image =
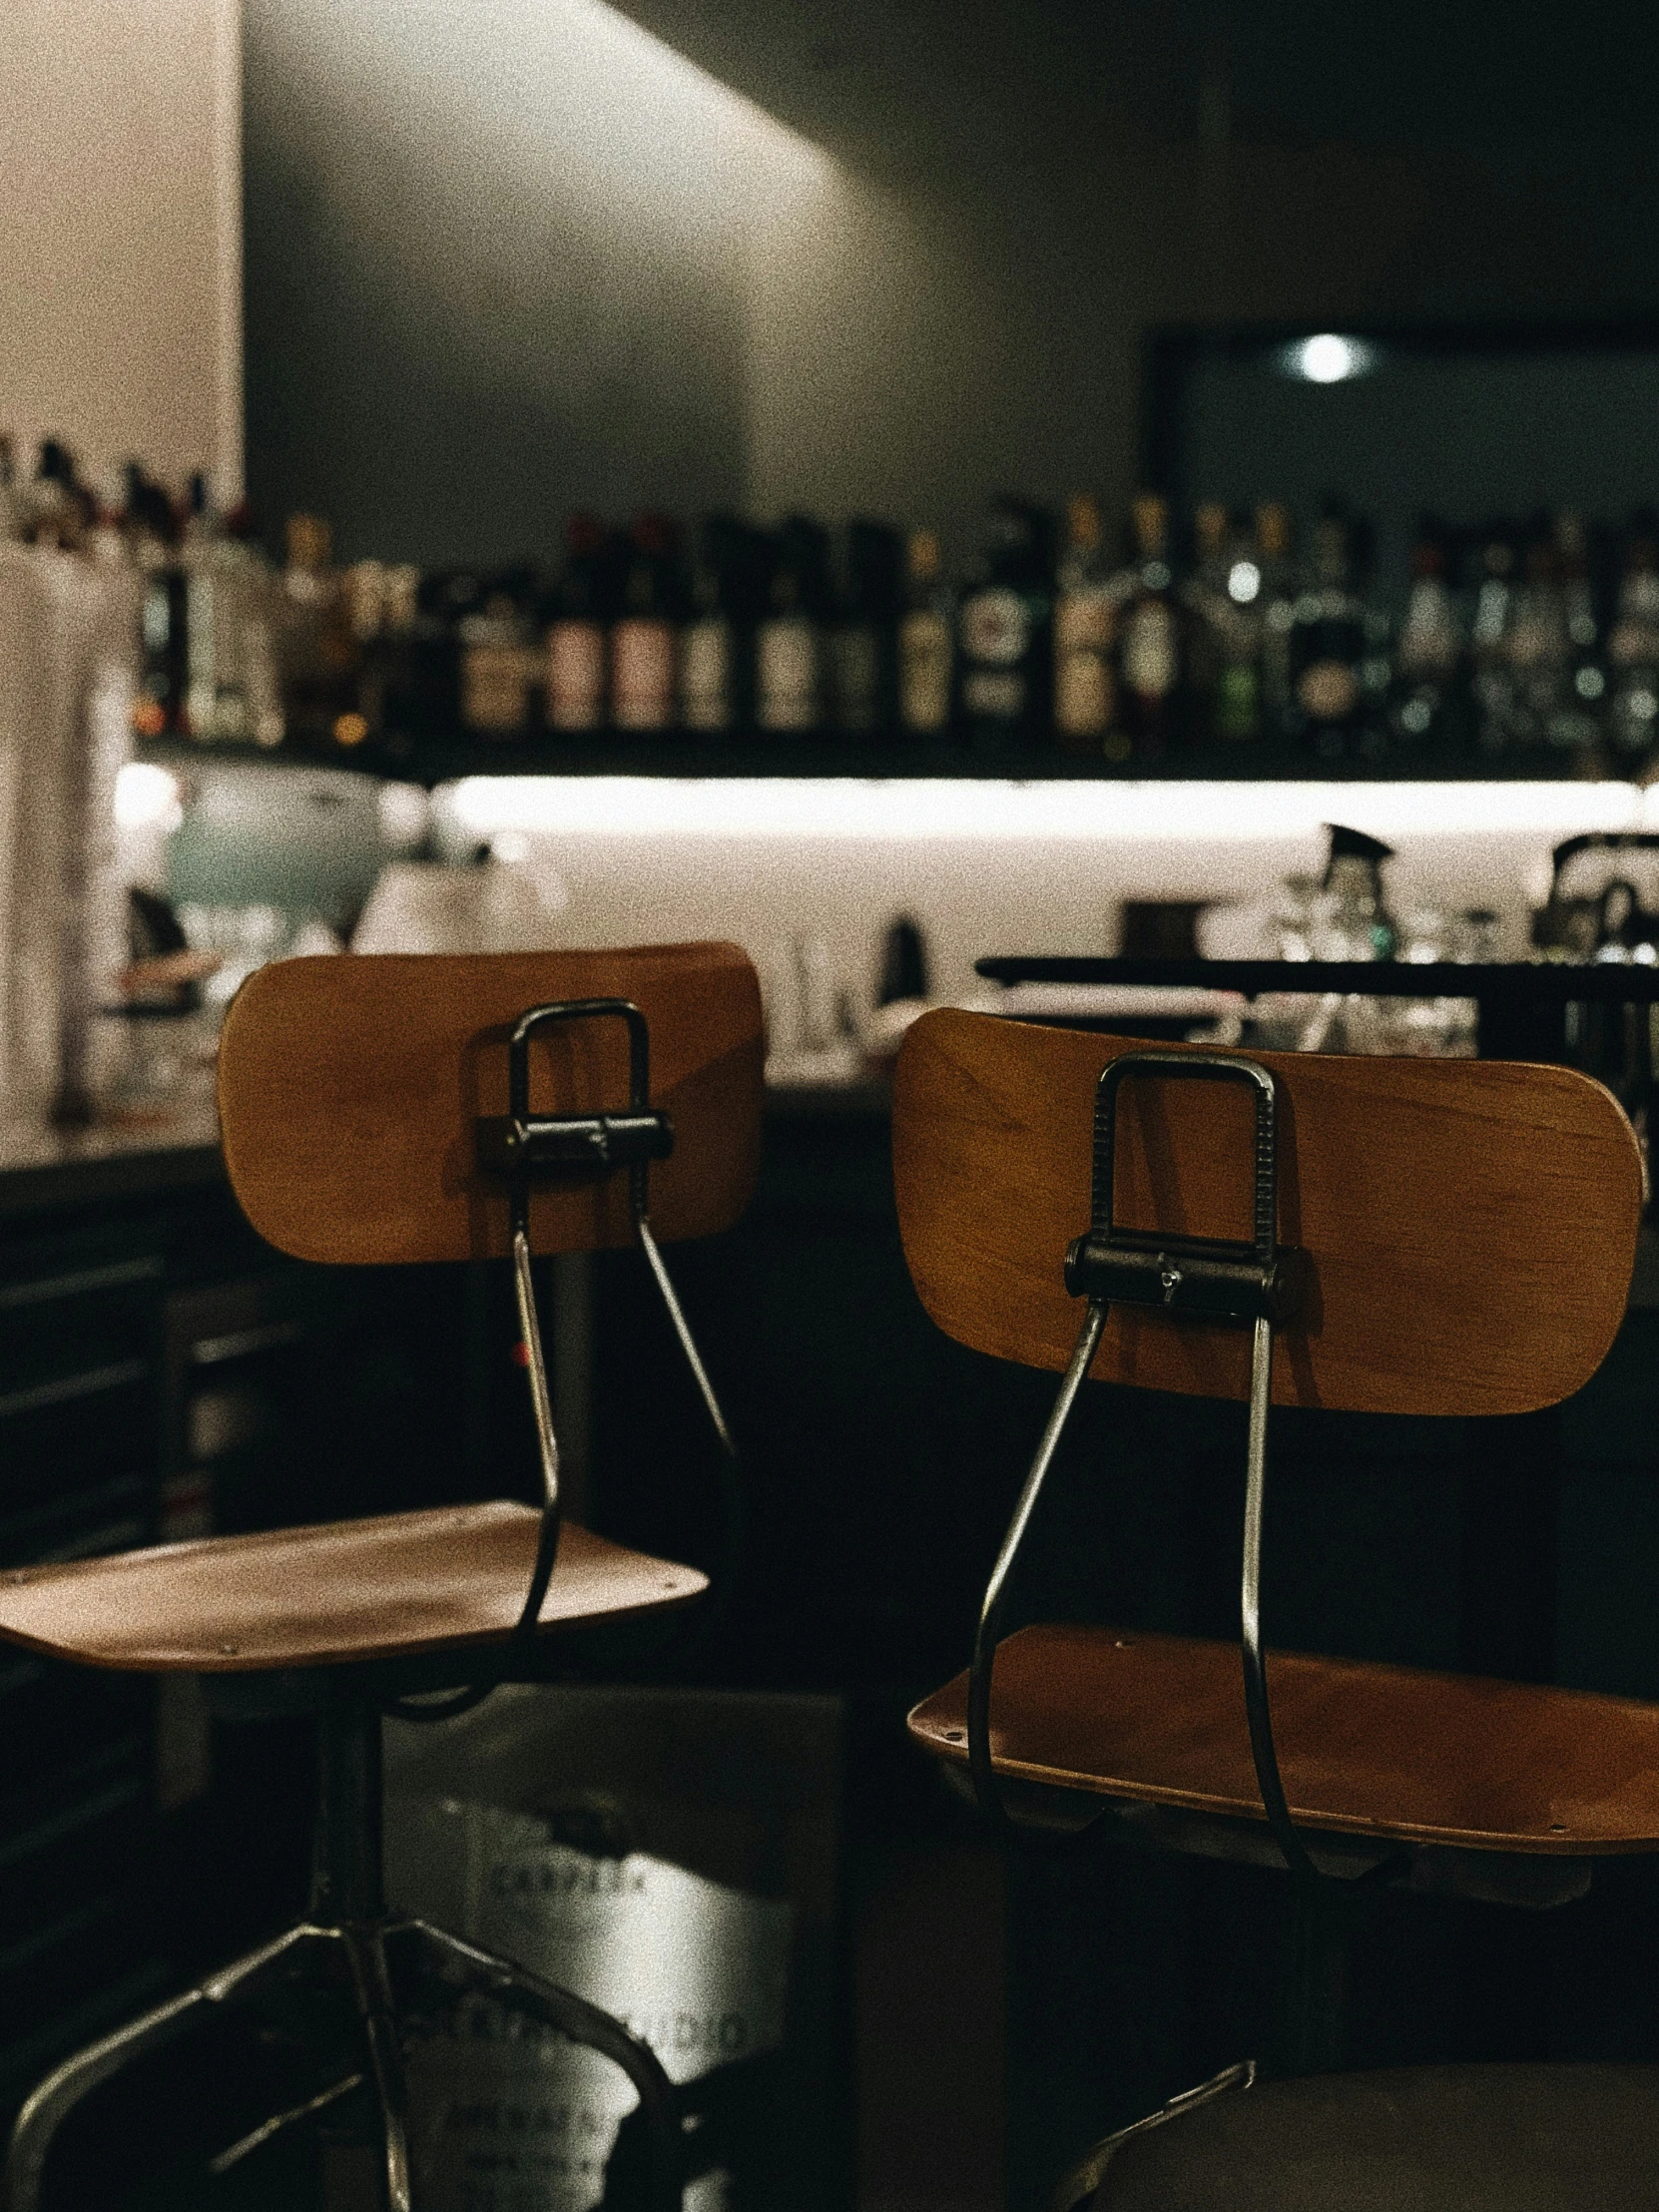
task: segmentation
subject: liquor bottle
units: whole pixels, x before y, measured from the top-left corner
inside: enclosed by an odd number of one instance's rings
[[[281,740],[282,722],[274,633],[274,577],[253,539],[246,506],[225,515],[212,503],[206,476],[192,477],[188,513],[179,560],[185,586],[185,655],[188,672],[187,705],[190,733],[200,741],[270,746]]]
[[[1282,741],[1291,735],[1293,701],[1290,674],[1290,642],[1300,590],[1291,513],[1282,502],[1260,502],[1255,511],[1255,562],[1260,572],[1261,646],[1260,675],[1264,735]]]
[[[1553,746],[1580,759],[1586,759],[1599,745],[1607,681],[1584,523],[1578,516],[1565,512],[1555,518],[1554,531],[1567,640],[1568,682],[1548,735]]]
[[[1518,585],[1514,527],[1496,522],[1481,532],[1470,639],[1471,678],[1470,691],[1475,745],[1482,756],[1495,761],[1515,750],[1519,720],[1515,663],[1510,648],[1515,621]]]
[[[126,465],[123,527],[131,557],[143,580],[140,614],[140,673],[132,709],[132,728],[141,739],[189,736],[188,690],[189,686],[188,586],[178,551],[178,519],[170,498],[134,461]]]
[[[1606,712],[1607,743],[1616,769],[1627,771],[1646,763],[1659,736],[1659,519],[1644,509],[1633,518],[1626,540],[1622,572],[1614,615],[1607,641],[1609,684]]]
[[[822,726],[824,712],[825,617],[828,611],[828,545],[824,530],[802,516],[787,519],[775,544],[766,611],[757,628],[755,649],[756,724],[768,733],[806,733]]]
[[[1399,754],[1419,760],[1446,757],[1455,750],[1457,739],[1457,689],[1464,643],[1448,576],[1448,544],[1445,526],[1426,512],[1420,518],[1410,556],[1410,587],[1395,646],[1393,675],[1386,714],[1390,743]]]
[[[684,729],[707,733],[731,733],[740,725],[741,705],[739,685],[740,641],[735,589],[738,560],[737,527],[728,518],[715,516],[704,522],[692,567],[689,614],[680,638],[680,719]]]
[[[1337,502],[1328,502],[1313,531],[1311,587],[1299,596],[1288,642],[1291,736],[1323,762],[1375,759],[1384,743],[1382,713],[1389,678],[1385,623],[1362,602],[1357,587],[1365,556],[1365,536]]]
[[[1051,727],[1052,653],[1051,527],[1047,514],[1023,500],[1004,496],[991,503],[992,536],[978,582],[962,598],[958,619],[961,713],[970,741],[992,749],[1046,737]]]
[[[1130,522],[1130,563],[1120,582],[1117,659],[1117,718],[1106,748],[1107,758],[1148,768],[1165,762],[1175,737],[1183,674],[1183,637],[1170,551],[1168,503],[1159,494],[1143,493],[1132,504]]]
[[[565,523],[565,560],[546,606],[544,694],[547,726],[559,732],[593,732],[603,728],[606,719],[607,619],[604,528],[592,513],[577,512]]]
[[[281,576],[279,648],[285,730],[289,741],[326,754],[358,744],[366,733],[357,696],[358,650],[342,580],[332,561],[332,533],[326,521],[304,512],[288,516],[285,533],[287,559]]]
[[[1067,544],[1057,572],[1054,609],[1054,730],[1061,749],[1080,754],[1100,754],[1112,723],[1115,687],[1112,656],[1117,608],[1102,548],[1103,534],[1099,501],[1079,492],[1067,504]]]
[[[906,559],[905,609],[899,627],[899,713],[903,730],[918,735],[939,735],[950,723],[954,646],[954,600],[942,575],[939,540],[932,530],[916,530],[909,537]]]
[[[1263,733],[1262,634],[1262,568],[1253,534],[1218,502],[1201,505],[1195,516],[1195,567],[1182,596],[1189,616],[1189,684],[1195,734],[1224,748],[1255,742]]]
[[[1536,754],[1552,742],[1552,733],[1560,729],[1560,715],[1571,694],[1571,656],[1565,600],[1553,527],[1547,516],[1537,516],[1528,527],[1524,548],[1521,580],[1515,593],[1507,646],[1513,678],[1514,736],[1519,750]]]
[[[478,581],[471,603],[461,614],[456,626],[460,650],[460,706],[462,727],[471,735],[497,744],[523,738],[532,722],[533,696],[542,685],[545,657],[534,650],[533,577],[525,570],[513,570]]]
[[[683,612],[672,526],[661,515],[647,514],[636,523],[610,643],[611,722],[615,729],[633,732],[665,732],[674,728],[677,714],[679,618]]]
[[[895,531],[877,522],[855,521],[849,525],[846,544],[847,563],[843,595],[830,637],[830,685],[832,726],[845,733],[867,735],[890,731],[896,720],[896,637],[900,591],[900,541]]]

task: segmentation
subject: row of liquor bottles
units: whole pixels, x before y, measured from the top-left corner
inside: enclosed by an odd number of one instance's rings
[[[336,569],[324,523],[291,516],[280,568],[256,543],[245,510],[218,513],[201,478],[177,501],[136,467],[94,496],[61,444],[47,444],[31,481],[18,482],[0,437],[0,531],[131,563],[143,576],[141,734],[326,751],[462,735],[506,748],[611,733],[626,744],[668,733],[952,740],[985,752],[1058,750],[1125,770],[1176,770],[1186,758],[1436,767],[1470,763],[1638,768],[1659,743],[1659,521],[1640,512],[1622,530],[1589,530],[1571,515],[1457,533],[1424,516],[1403,585],[1379,588],[1365,527],[1333,502],[1300,536],[1287,508],[1268,501],[1248,515],[1202,504],[1178,550],[1167,502],[1149,493],[1133,502],[1121,555],[1109,555],[1099,502],[1081,493],[1069,502],[1063,533],[1040,505],[1013,497],[993,501],[985,555],[965,580],[947,579],[935,534],[855,520],[838,539],[800,515],[770,531],[716,516],[688,536],[656,514],[616,532],[586,513],[570,518],[557,574],[430,572],[368,560]]]
[[[1026,500],[994,501],[985,557],[960,584],[945,578],[935,534],[854,521],[836,549],[819,525],[797,516],[769,534],[727,517],[706,522],[687,550],[666,520],[647,516],[624,536],[583,515],[568,524],[566,561],[547,590],[529,576],[427,579],[418,595],[423,620],[451,628],[457,642],[457,719],[476,736],[506,739],[610,730],[630,738],[665,732],[952,736],[984,751],[1056,749],[1126,770],[1176,768],[1185,757],[1288,758],[1329,765],[1639,765],[1659,740],[1659,523],[1640,513],[1624,529],[1593,531],[1567,514],[1461,532],[1423,516],[1402,585],[1373,576],[1367,528],[1333,501],[1300,536],[1286,507],[1268,501],[1246,516],[1203,504],[1178,559],[1167,501],[1148,493],[1134,501],[1122,556],[1108,556],[1099,502],[1074,496],[1059,545],[1050,515]]]
[[[518,579],[490,589],[460,579],[461,719],[478,732],[617,730],[905,732],[996,746],[1054,747],[1123,768],[1171,767],[1184,755],[1285,753],[1323,763],[1641,762],[1659,736],[1659,521],[1640,513],[1622,530],[1590,530],[1569,514],[1458,532],[1424,515],[1402,588],[1379,589],[1366,526],[1332,501],[1299,539],[1290,511],[1271,501],[1247,515],[1204,503],[1178,560],[1167,501],[1148,493],[1133,502],[1123,555],[1108,556],[1099,502],[1082,493],[1070,500],[1062,543],[1041,507],[1011,497],[993,503],[989,546],[975,573],[956,587],[943,576],[935,535],[852,523],[836,574],[827,533],[800,517],[769,537],[729,519],[707,523],[685,565],[669,525],[649,517],[624,539],[579,516],[569,525],[567,560],[551,591],[536,599]]]

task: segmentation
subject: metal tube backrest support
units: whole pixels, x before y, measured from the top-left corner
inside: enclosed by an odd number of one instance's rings
[[[649,1172],[651,1160],[671,1158],[675,1138],[669,1117],[651,1104],[649,1024],[636,1003],[616,997],[551,1001],[526,1009],[513,1024],[508,1042],[508,1115],[480,1118],[476,1135],[481,1162],[508,1180],[515,1301],[537,1444],[542,1493],[538,1546],[523,1606],[510,1638],[467,1686],[434,1701],[402,1700],[394,1707],[401,1717],[429,1721],[449,1718],[481,1701],[525,1660],[538,1632],[541,1607],[555,1570],[562,1519],[558,1447],[531,1262],[531,1189],[538,1176],[595,1179],[626,1169],[635,1230],[726,1457],[735,1462],[733,1440],[649,1225]],[[529,1046],[534,1035],[552,1025],[616,1019],[626,1026],[629,1048],[629,1097],[625,1113],[532,1114],[530,1102]]]
[[[1088,1301],[1074,1354],[988,1583],[975,1638],[967,1697],[969,1769],[981,1807],[1002,1826],[1009,1825],[990,1747],[991,1686],[1005,1592],[1046,1477],[1097,1349],[1111,1301],[1158,1307],[1171,1316],[1250,1324],[1252,1331],[1252,1376],[1241,1584],[1241,1633],[1246,1710],[1254,1762],[1266,1817],[1289,1867],[1305,1878],[1316,1872],[1295,1828],[1283,1788],[1273,1736],[1260,1622],[1261,1555],[1275,1317],[1295,1310],[1295,1270],[1278,1243],[1278,1100],[1274,1076],[1260,1062],[1234,1053],[1136,1051],[1125,1054],[1103,1068],[1096,1088],[1090,1228],[1066,1250],[1066,1289]],[[1248,1084],[1255,1099],[1250,1241],[1119,1229],[1115,1220],[1116,1124],[1124,1080],[1135,1075]]]

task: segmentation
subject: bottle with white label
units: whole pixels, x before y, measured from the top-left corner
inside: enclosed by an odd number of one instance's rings
[[[712,734],[731,733],[739,724],[739,638],[735,617],[733,579],[736,557],[733,525],[719,516],[705,521],[692,567],[689,614],[680,637],[680,720],[685,730]]]
[[[579,512],[566,525],[566,560],[547,610],[544,689],[547,725],[557,732],[598,732],[606,721],[607,638],[606,625],[605,531],[596,516]]]
[[[678,624],[679,600],[672,527],[661,515],[645,515],[636,523],[621,595],[621,606],[610,637],[611,723],[617,731],[660,734],[676,727],[679,683]]]
[[[1112,657],[1117,607],[1102,552],[1102,528],[1099,501],[1087,494],[1074,494],[1067,506],[1067,548],[1057,572],[1054,614],[1054,731],[1061,749],[1079,754],[1099,754],[1112,723],[1115,685]]]
[[[1115,721],[1103,750],[1115,764],[1150,768],[1163,764],[1172,750],[1181,703],[1184,656],[1181,609],[1176,598],[1170,549],[1168,502],[1160,496],[1144,492],[1131,506],[1131,561],[1120,585],[1121,603],[1117,628],[1117,693]]]
[[[1385,650],[1386,626],[1365,604],[1355,589],[1366,551],[1364,534],[1338,503],[1328,502],[1313,531],[1313,574],[1298,601],[1289,640],[1290,716],[1292,734],[1322,762],[1376,758],[1385,740],[1382,715],[1391,671]]]
[[[776,547],[766,612],[757,628],[755,646],[756,723],[763,732],[801,734],[820,728],[824,718],[825,615],[827,611],[827,541],[820,527],[794,516],[783,527]]]
[[[899,709],[901,728],[916,735],[940,735],[948,729],[951,713],[955,611],[953,597],[942,575],[939,540],[932,530],[916,530],[908,541],[905,604],[898,631]]]
[[[961,715],[970,744],[992,751],[1045,738],[1050,727],[1052,590],[1049,517],[1024,501],[1005,497],[992,503],[992,539],[979,581],[963,596],[958,619]]]

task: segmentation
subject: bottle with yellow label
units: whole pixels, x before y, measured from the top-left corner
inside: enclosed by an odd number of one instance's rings
[[[947,731],[951,716],[954,651],[954,608],[952,595],[942,573],[939,539],[934,531],[923,529],[911,532],[906,553],[905,605],[898,631],[899,716],[902,729],[915,735],[936,736]]]
[[[1062,749],[1081,754],[1100,754],[1112,724],[1115,699],[1113,656],[1117,606],[1102,551],[1102,527],[1099,503],[1093,496],[1079,493],[1067,503],[1067,547],[1057,571],[1054,619],[1054,724],[1056,740]]]
[[[1165,763],[1173,746],[1181,704],[1184,655],[1182,612],[1176,597],[1170,547],[1168,502],[1158,494],[1144,493],[1135,498],[1130,517],[1131,561],[1120,583],[1121,600],[1116,629],[1117,710],[1104,748],[1107,758],[1117,764],[1153,769]]]

